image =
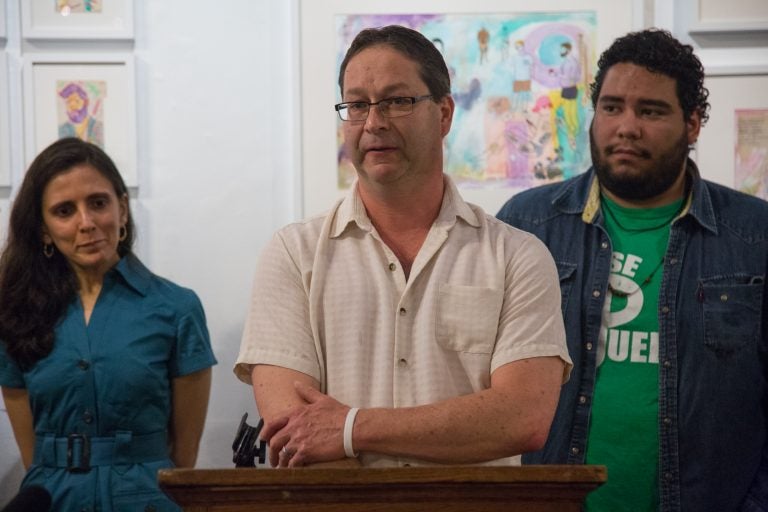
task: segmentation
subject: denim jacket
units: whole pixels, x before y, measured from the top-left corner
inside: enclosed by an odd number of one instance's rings
[[[661,511],[768,511],[768,323],[766,277],[768,266],[768,203],[699,178],[694,162],[688,161],[689,195],[683,210],[671,226],[658,304],[659,326],[659,490]],[[574,364],[570,380],[564,385],[547,443],[541,451],[523,455],[524,464],[584,464],[596,370],[597,343],[611,263],[612,245],[603,223],[597,180],[592,169],[586,173],[563,183],[535,188],[516,195],[500,210],[497,218],[538,236],[549,248],[558,267],[568,347]]]

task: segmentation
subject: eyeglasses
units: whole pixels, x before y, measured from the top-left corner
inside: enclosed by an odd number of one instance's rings
[[[433,98],[431,94],[415,97],[396,97],[388,98],[375,102],[356,101],[354,102],[343,102],[335,105],[335,109],[342,121],[358,122],[362,122],[366,121],[371,106],[376,106],[383,117],[392,118],[406,116],[413,112],[414,104],[426,99]]]

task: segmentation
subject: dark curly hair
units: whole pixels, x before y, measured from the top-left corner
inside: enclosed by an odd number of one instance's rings
[[[591,85],[591,93],[593,108],[595,107],[607,72],[614,65],[620,63],[629,63],[644,67],[650,71],[668,76],[675,80],[678,99],[682,108],[685,120],[689,120],[694,112],[698,112],[701,118],[701,125],[705,124],[709,117],[708,111],[710,107],[708,100],[709,92],[704,85],[704,69],[700,60],[693,52],[692,46],[681,43],[666,30],[656,29],[648,29],[643,31],[633,32],[617,39],[601,56],[598,62],[598,70],[594,81]]]
[[[76,138],[65,138],[51,144],[37,156],[26,173],[11,210],[7,242],[0,256],[0,339],[5,345],[8,355],[23,368],[27,368],[50,353],[53,347],[54,327],[78,292],[78,283],[74,273],[64,256],[57,249],[49,259],[43,253],[43,214],[42,199],[45,188],[54,177],[79,165],[86,164],[93,167],[111,183],[118,198],[128,195],[127,188],[115,165],[106,153],[97,146]],[[127,214],[126,237],[119,242],[117,250],[121,257],[131,253],[135,230],[129,207]]]
[[[448,69],[442,55],[433,42],[415,30],[397,25],[384,26],[386,27],[365,29],[358,33],[351,44],[341,64],[338,78],[338,82],[342,96],[344,92],[344,74],[349,61],[357,54],[370,47],[381,45],[388,46],[420,65],[420,77],[427,86],[435,102],[450,94],[450,79]]]

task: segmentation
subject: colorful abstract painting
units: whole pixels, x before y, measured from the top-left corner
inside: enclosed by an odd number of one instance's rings
[[[556,13],[377,15],[337,15],[337,70],[354,36],[364,28],[398,24],[418,30],[433,42],[442,53],[449,68],[452,95],[456,104],[452,128],[445,140],[445,170],[461,187],[523,189],[568,178],[586,170],[590,164],[588,129],[592,113],[588,87],[593,78],[597,27],[595,12],[561,12]],[[341,188],[349,187],[356,173],[343,151],[343,137],[339,121],[338,183]]]
[[[56,85],[58,126],[58,138],[76,137],[104,148],[104,119],[103,105],[106,94],[106,82],[98,80],[84,80],[78,81],[58,80]]]
[[[735,110],[736,143],[735,152],[735,185],[737,189],[760,198],[768,200],[768,110],[751,109],[753,110]]]

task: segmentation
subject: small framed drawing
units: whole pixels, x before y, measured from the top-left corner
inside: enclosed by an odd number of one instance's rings
[[[768,88],[768,74],[757,75],[706,76],[705,85],[709,91],[708,101],[711,105],[708,123],[701,129],[694,156],[703,177],[727,186],[768,200],[768,97],[765,93]]]
[[[133,0],[23,0],[21,4],[22,34],[25,39],[78,39],[82,40],[97,39],[133,39],[134,35],[134,4]]]
[[[83,56],[54,55],[30,55],[24,63],[24,109],[26,166],[28,166],[37,154],[51,143],[60,138],[74,136],[101,146],[114,161],[129,187],[137,186],[135,86],[133,56],[128,54]]]
[[[6,53],[0,50],[0,187],[5,187],[10,186],[10,143],[9,139],[10,135],[9,124],[8,83],[8,70]]]

